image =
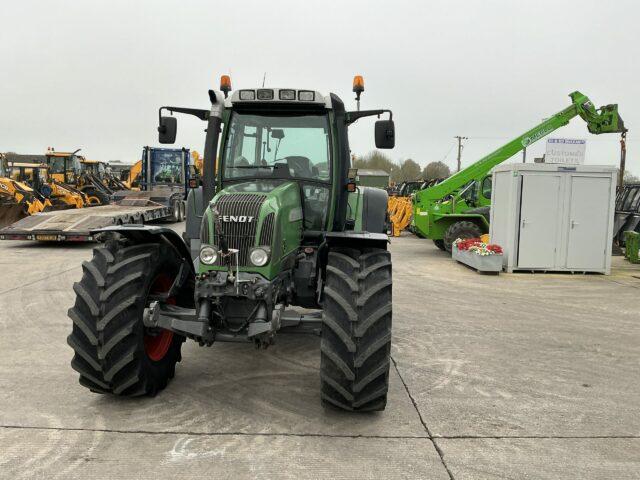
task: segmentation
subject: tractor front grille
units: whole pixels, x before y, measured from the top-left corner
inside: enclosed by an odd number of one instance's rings
[[[255,239],[260,208],[266,199],[265,195],[249,194],[230,194],[221,196],[217,201],[215,206],[219,216],[228,248],[239,250],[238,257],[238,266],[248,266],[249,249],[255,245]],[[228,261],[220,256],[216,262],[218,266],[228,265]],[[219,239],[218,232],[214,231],[213,244],[219,247]]]
[[[265,218],[261,229],[259,245],[266,246],[271,246],[273,239],[274,227],[274,223],[275,213],[269,213]]]

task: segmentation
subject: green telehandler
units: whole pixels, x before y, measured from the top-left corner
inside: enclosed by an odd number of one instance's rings
[[[451,252],[452,243],[458,238],[474,238],[489,232],[489,211],[491,200],[491,169],[557,129],[568,124],[572,118],[579,116],[587,123],[588,131],[593,134],[622,132],[626,131],[624,124],[618,113],[618,106],[614,104],[596,109],[589,98],[577,91],[570,94],[572,104],[508,143],[464,169],[435,185],[416,192],[413,199],[413,231],[420,237],[432,239],[438,248]]]
[[[386,405],[389,375],[392,313],[391,261],[385,226],[387,195],[384,190],[357,186],[350,164],[348,126],[362,117],[388,115],[375,123],[376,148],[394,148],[395,132],[391,110],[346,111],[343,102],[334,94],[325,96],[314,90],[263,88],[232,91],[227,76],[219,91],[209,91],[210,110],[162,106],[159,111],[159,143],[175,142],[177,117],[163,115],[163,111],[193,115],[207,123],[202,187],[193,186],[188,195],[186,229],[182,237],[168,228],[137,225],[116,226],[93,232],[104,241],[94,252],[93,259],[83,264],[83,278],[74,285],[77,300],[68,313],[74,324],[68,342],[75,352],[71,365],[80,375],[80,384],[95,392],[129,396],[154,395],[174,376],[176,363],[181,360],[181,346],[186,337],[208,347],[216,342],[246,342],[265,349],[279,332],[304,329],[321,334],[321,397],[323,404],[352,411],[382,411]],[[363,88],[361,76],[353,81],[358,101]],[[285,309],[290,306],[304,307],[305,311]]]

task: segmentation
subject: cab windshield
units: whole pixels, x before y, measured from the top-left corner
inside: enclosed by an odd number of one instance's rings
[[[182,151],[178,150],[166,150],[168,151],[156,150],[152,152],[151,170],[152,180],[154,184],[171,184],[182,183],[184,180],[182,170]]]
[[[75,174],[79,174],[81,171],[81,163],[79,158],[75,154],[70,156],[49,156],[49,165],[51,173],[65,173],[65,169]]]
[[[326,114],[303,114],[282,116],[242,113],[234,112],[231,119],[228,137],[223,157],[224,179],[253,178],[282,178],[303,179],[324,182],[330,182],[330,147],[328,118]]]

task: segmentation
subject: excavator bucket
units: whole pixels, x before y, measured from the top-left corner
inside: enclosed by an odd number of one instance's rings
[[[28,216],[24,209],[24,205],[13,203],[0,203],[0,228],[10,225],[27,216]]]

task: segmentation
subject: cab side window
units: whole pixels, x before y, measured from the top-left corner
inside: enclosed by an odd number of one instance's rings
[[[487,199],[491,199],[492,183],[492,178],[493,177],[489,176],[482,180],[481,188],[482,196]]]

